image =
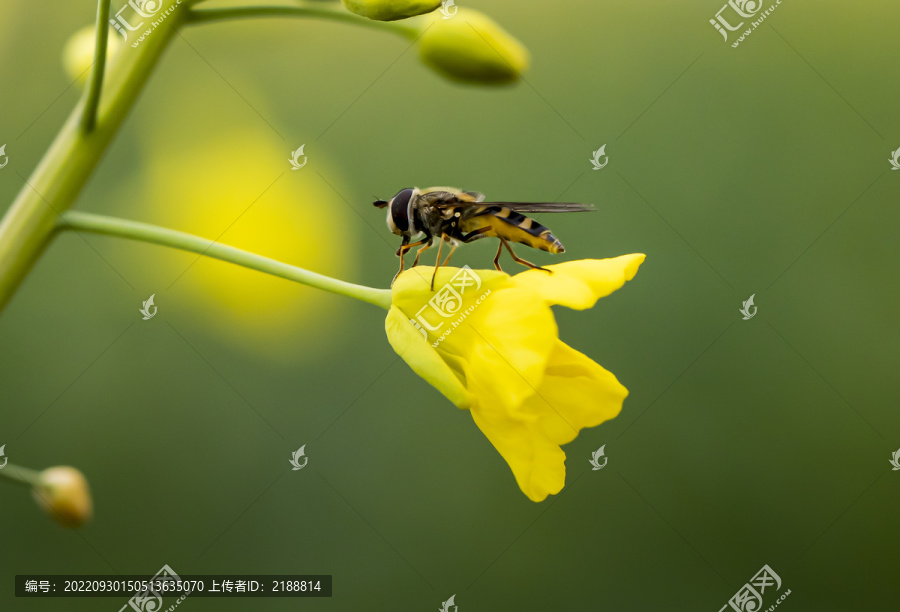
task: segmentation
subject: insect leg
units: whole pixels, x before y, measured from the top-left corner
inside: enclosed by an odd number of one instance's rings
[[[458,246],[458,244],[454,244],[452,247],[450,252],[444,261],[441,265],[445,267],[447,266],[450,259],[453,253],[454,253]]]
[[[403,255],[414,247],[422,244],[428,239],[423,239],[413,243],[408,243],[408,237],[404,237],[403,242],[395,255],[402,257]]]
[[[432,246],[433,242],[431,237],[430,237],[422,241],[426,241],[428,242],[417,251],[416,256],[412,265],[412,267],[417,267],[421,253],[428,249]]]
[[[552,273],[552,270],[547,269],[534,264],[517,256],[513,251],[511,247],[508,243],[504,238],[500,237],[501,245],[506,247],[512,257],[516,262],[527,266],[532,269],[536,269]],[[499,249],[498,251],[498,258],[499,256]]]
[[[409,243],[409,237],[404,235],[401,245],[398,250],[396,254],[400,259],[400,266],[398,271],[393,278],[391,282],[391,286],[396,281],[397,277],[401,274],[404,268],[404,260],[403,258],[406,252],[411,248],[408,243]]]
[[[482,227],[463,235],[459,238],[463,243],[467,243],[471,242],[476,239],[477,236],[484,234],[492,230],[493,228],[489,227]]]
[[[425,239],[417,241],[417,242],[410,244],[408,236],[404,236],[402,243],[396,254],[400,259],[400,267],[398,271],[395,275],[391,283],[392,284],[404,269],[404,257],[406,253],[414,247],[419,245],[425,242]]]
[[[442,234],[440,239],[439,248],[437,255],[436,261],[431,282],[431,290],[434,291],[434,283],[436,276],[437,271],[440,266],[441,262],[441,254],[443,245],[445,240],[448,236],[446,234]]]
[[[502,272],[502,269],[499,263],[499,259],[502,252],[503,243],[503,239],[501,237],[499,246],[498,244],[498,249],[496,254],[493,260],[494,265],[497,270]]]

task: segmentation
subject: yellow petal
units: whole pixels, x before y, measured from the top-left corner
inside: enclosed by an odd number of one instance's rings
[[[580,310],[592,307],[598,299],[607,296],[633,278],[645,258],[645,254],[631,254],[614,258],[598,260],[579,260],[545,266],[554,272],[550,274],[539,270],[530,270],[512,277],[511,281],[515,286],[526,287],[536,292],[548,303],[561,305]]]
[[[410,318],[397,308],[392,306],[388,313],[385,326],[388,339],[397,354],[420,376],[444,395],[459,408],[468,408],[470,401],[469,395],[462,383],[453,372],[446,362],[442,360],[435,349],[431,346],[410,321]]]
[[[540,428],[533,418],[515,418],[496,408],[492,408],[480,402],[471,409],[473,420],[509,465],[521,490],[533,501],[538,502],[542,501],[550,494],[556,494],[563,488],[565,481],[565,454]]]
[[[401,273],[392,286],[392,299],[394,304],[405,310],[414,306],[416,310],[433,297],[436,291],[451,281],[463,269],[454,267],[440,267],[435,277],[434,292],[431,288],[431,280],[435,269],[431,266],[422,266],[408,269]],[[481,284],[477,289],[488,288],[495,290],[506,285],[510,277],[504,272],[493,270],[471,270],[477,276]]]
[[[542,384],[535,395],[527,400],[523,409],[536,417],[541,428],[555,444],[564,444],[573,440],[582,428],[593,427],[618,415],[628,391],[611,373],[583,354],[558,340],[549,359]]]
[[[433,292],[429,285],[434,268],[421,266],[403,273],[394,284],[392,298],[394,306],[401,310],[407,318],[419,320],[436,352],[457,375],[470,393],[490,402],[499,402],[511,410],[516,408],[540,386],[547,359],[559,334],[552,312],[548,305],[530,290],[510,287],[508,275],[499,271],[439,268]],[[469,285],[460,284],[461,279],[469,281]],[[446,302],[439,301],[450,296]]]
[[[456,346],[459,341],[467,342],[466,376],[468,390],[485,402],[500,404],[510,411],[516,411],[526,399],[534,395],[541,384],[549,356],[558,337],[558,329],[551,309],[531,291],[511,288],[506,288],[491,293],[467,320],[473,333],[468,336],[464,334],[451,338],[445,350]]]

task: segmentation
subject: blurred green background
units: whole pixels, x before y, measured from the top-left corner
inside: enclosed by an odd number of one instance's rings
[[[563,257],[517,250],[537,263],[645,252],[648,259],[634,280],[587,312],[558,311],[562,338],[616,374],[631,393],[620,416],[567,445],[567,485],[561,494],[535,505],[519,491],[509,469],[472,422],[398,360],[384,337],[382,312],[363,304],[164,248],[93,236],[63,235],[52,244],[0,319],[0,441],[11,461],[29,467],[74,464],[91,479],[96,518],[79,533],[61,529],[40,512],[24,489],[0,482],[0,599],[4,610],[118,610],[127,599],[15,600],[12,576],[26,573],[151,574],[167,563],[179,573],[328,573],[334,576],[333,599],[187,599],[180,610],[435,610],[453,593],[460,610],[717,610],[766,563],[791,591],[784,610],[894,610],[899,595],[900,478],[887,461],[900,444],[900,324],[899,172],[890,172],[889,153],[900,146],[898,3],[786,0],[739,48],[730,48],[709,23],[722,2],[471,0],[527,45],[533,61],[524,83],[494,90],[453,85],[425,68],[404,39],[358,27],[294,19],[260,20],[186,29],[170,49],[75,208],[170,225],[363,284],[386,287],[395,271],[397,241],[370,202],[406,186],[442,184],[484,191],[491,199],[593,202],[599,213],[543,218],[567,246]],[[79,96],[61,66],[62,47],[74,32],[92,21],[96,2],[0,3],[0,141],[11,161],[0,173],[0,211],[13,200]],[[461,249],[454,262],[489,268],[494,246],[487,241]],[[303,443],[310,458],[307,469],[292,473],[287,459]],[[300,172],[289,171],[288,156],[303,143],[309,162]],[[589,454],[606,443],[606,469],[591,472]],[[610,165],[592,172],[588,159],[605,143]],[[153,293],[159,312],[143,322],[137,308]],[[745,322],[737,310],[752,293],[759,313]]]

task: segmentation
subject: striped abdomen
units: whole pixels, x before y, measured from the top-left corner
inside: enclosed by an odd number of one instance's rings
[[[565,250],[560,241],[552,234],[550,230],[533,219],[504,206],[484,206],[465,210],[462,214],[460,220],[460,229],[463,234],[478,232],[472,239],[484,237],[499,237],[535,248],[553,253],[561,253]]]

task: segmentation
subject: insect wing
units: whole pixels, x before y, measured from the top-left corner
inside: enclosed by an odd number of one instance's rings
[[[482,205],[506,207],[516,212],[527,213],[552,213],[575,212],[587,212],[596,210],[593,205],[588,204],[557,202],[481,202]]]
[[[462,209],[474,207],[504,207],[516,212],[527,213],[551,213],[596,211],[595,207],[589,204],[554,202],[535,203],[523,202],[500,202],[466,201],[455,198],[451,200],[437,200],[430,203],[438,208],[458,208]]]

